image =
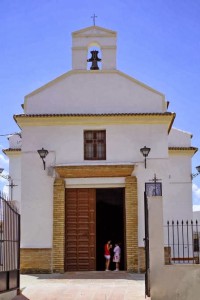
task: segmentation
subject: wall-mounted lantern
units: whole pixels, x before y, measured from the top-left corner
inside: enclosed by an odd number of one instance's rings
[[[144,147],[140,149],[140,151],[144,157],[145,159],[145,169],[146,167],[146,158],[148,157],[149,153],[151,150],[152,149],[145,146]]]
[[[39,150],[37,150],[37,151],[39,155],[43,162],[44,169],[45,171],[45,159],[49,152],[47,152],[49,151],[43,148]]]

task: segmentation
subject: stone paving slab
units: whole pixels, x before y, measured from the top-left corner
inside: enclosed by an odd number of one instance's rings
[[[123,271],[115,272],[98,272],[69,272],[62,274],[20,275],[21,285],[22,294],[13,298],[13,300],[79,300],[145,300],[144,291],[145,287],[143,274],[136,274]]]

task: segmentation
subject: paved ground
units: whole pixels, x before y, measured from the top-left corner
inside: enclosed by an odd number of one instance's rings
[[[144,291],[144,274],[135,274],[122,271],[116,272],[112,271],[108,272],[97,272],[68,272],[64,274],[20,275],[22,295],[16,296],[13,300],[64,300],[130,300],[145,300]]]

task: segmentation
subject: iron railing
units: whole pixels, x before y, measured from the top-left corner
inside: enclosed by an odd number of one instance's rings
[[[4,196],[0,192],[0,293],[20,288],[19,287],[20,265],[20,215],[12,201],[10,201]]]
[[[185,221],[168,221],[166,226],[164,226],[166,244],[165,242],[165,261],[169,264],[174,264],[172,263],[178,264],[182,263],[189,264],[200,264],[200,226],[197,220],[195,221]]]

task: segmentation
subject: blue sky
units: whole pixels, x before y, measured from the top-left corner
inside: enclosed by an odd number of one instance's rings
[[[71,69],[71,32],[93,25],[91,17],[94,13],[98,16],[95,25],[118,31],[117,68],[144,83],[165,94],[166,98],[170,102],[169,111],[175,111],[177,116],[173,126],[193,134],[192,145],[200,148],[199,112],[200,70],[200,0],[121,0],[82,1],[52,0],[0,0],[0,103],[1,107],[0,122],[0,135],[15,132],[19,130],[13,119],[13,114],[22,113],[21,105],[25,95],[60,75]],[[193,194],[193,203],[200,206],[200,175],[194,179]],[[8,162],[5,156],[0,151],[0,166],[8,170]],[[200,164],[200,152],[193,157],[193,172],[195,172],[195,166]],[[0,148],[8,148],[7,138],[0,136]]]

